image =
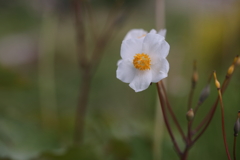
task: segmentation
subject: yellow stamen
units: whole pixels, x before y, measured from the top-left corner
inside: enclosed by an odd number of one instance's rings
[[[134,58],[133,63],[134,67],[140,70],[145,70],[150,69],[151,61],[150,57],[149,56],[149,55],[142,53],[141,54],[139,53],[135,55]]]
[[[146,34],[144,34],[138,37],[139,39],[146,36]]]

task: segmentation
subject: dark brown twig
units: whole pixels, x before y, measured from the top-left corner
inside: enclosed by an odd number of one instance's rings
[[[181,135],[184,141],[187,142],[187,140],[186,136],[185,136],[183,131],[179,123],[178,122],[178,121],[173,111],[168,99],[167,95],[166,90],[162,81],[159,82],[162,88],[165,99],[167,106],[168,111],[169,111],[172,118],[174,122],[177,127],[177,128]]]
[[[193,96],[196,86],[197,81],[198,79],[198,75],[196,67],[196,59],[193,63],[193,69],[192,80],[192,84],[191,89],[189,95],[188,102],[188,106],[187,110],[191,110],[190,109],[192,105],[192,102]]]
[[[229,160],[231,160],[231,158],[227,144],[226,137],[225,126],[224,119],[225,121],[224,114],[224,108],[223,104],[221,91],[220,84],[217,79],[216,74],[216,72],[214,72],[215,84],[217,88],[220,101],[221,111],[221,117],[222,131],[224,143],[225,148],[228,159]]]
[[[158,94],[160,102],[163,115],[164,121],[166,126],[171,139],[176,150],[178,155],[181,156],[181,154],[182,154],[180,149],[176,141],[171,128],[168,120],[165,108],[165,102],[161,89],[161,81],[157,83],[156,82]]]

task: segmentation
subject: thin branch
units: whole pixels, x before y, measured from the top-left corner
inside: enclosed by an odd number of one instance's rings
[[[178,121],[173,111],[168,99],[165,87],[162,81],[159,82],[162,88],[164,95],[164,97],[166,101],[168,111],[169,111],[172,118],[174,122],[177,127],[177,128],[185,142],[187,142],[187,137],[185,136],[183,131],[179,123],[178,122]]]
[[[218,88],[218,92],[220,100],[221,110],[222,125],[222,131],[224,142],[224,144],[227,156],[228,156],[228,160],[231,160],[231,158],[227,144],[226,137],[225,129],[224,118],[224,108],[222,98],[221,92],[220,88]]]
[[[219,99],[219,97],[218,97],[215,102],[214,104],[208,113],[206,117],[205,115],[205,117],[192,133],[193,134],[197,133],[206,123],[206,126],[210,125],[208,123],[207,125],[208,121],[212,121],[211,120],[214,115]],[[227,85],[229,79],[226,77],[224,80],[223,85],[222,83],[222,88],[226,88],[225,89],[227,88],[226,84]],[[223,95],[225,91],[226,90],[221,90],[221,94]],[[209,83],[211,80],[211,78],[209,78]],[[205,132],[205,129],[204,130]]]
[[[194,93],[196,86],[197,81],[198,79],[198,75],[196,67],[196,61],[194,61],[193,66],[192,82],[191,90],[190,90],[188,102],[188,109],[186,110],[190,110],[191,106],[192,106],[192,102]]]
[[[81,0],[73,0],[73,7],[74,11],[75,21],[77,36],[77,50],[79,58],[79,64],[82,69],[83,69],[88,65],[88,61],[86,55],[86,42],[85,31],[83,19],[83,1]]]
[[[199,131],[202,127],[205,123],[205,125],[204,127],[201,131],[195,138],[192,142],[193,145],[202,135],[205,131],[209,125],[213,117],[219,101],[219,97],[218,97],[215,102],[213,106],[206,117],[205,118],[200,124],[192,133],[193,135]]]
[[[159,98],[161,105],[163,115],[164,121],[166,125],[167,129],[171,139],[176,150],[178,155],[181,156],[181,154],[182,154],[180,149],[176,141],[171,128],[168,120],[165,108],[165,102],[161,89],[161,82],[157,82],[159,83],[156,83],[157,87],[157,91],[158,91]]]

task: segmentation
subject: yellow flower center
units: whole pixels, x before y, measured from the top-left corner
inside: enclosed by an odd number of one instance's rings
[[[141,54],[139,53],[135,55],[133,61],[133,63],[134,67],[140,70],[145,70],[150,69],[151,61],[150,57],[149,56],[149,55],[142,53]]]
[[[146,36],[146,34],[144,34],[140,36],[137,38],[139,39]]]

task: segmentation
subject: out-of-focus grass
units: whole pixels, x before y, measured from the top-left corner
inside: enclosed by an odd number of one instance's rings
[[[127,85],[116,79],[116,64],[120,56],[120,47],[122,39],[128,30],[135,28],[143,28],[147,31],[155,27],[154,21],[153,2],[152,2],[135,9],[127,22],[119,32],[116,38],[108,46],[96,74],[93,78],[86,120],[85,143],[81,148],[66,148],[72,144],[75,116],[81,73],[78,68],[75,51],[74,26],[71,15],[66,15],[59,23],[56,51],[55,76],[58,111],[61,126],[50,128],[42,128],[41,121],[39,98],[37,63],[34,62],[11,69],[15,72],[7,71],[6,77],[0,72],[4,79],[9,77],[11,84],[9,88],[3,83],[5,87],[0,90],[0,120],[0,155],[13,157],[17,159],[24,159],[28,157],[40,155],[41,159],[103,159],[116,160],[120,159],[145,160],[152,158],[152,142],[155,106],[156,89],[154,84],[144,92],[136,93]],[[227,69],[239,48],[235,41],[227,46],[233,45],[236,50],[230,50],[228,55],[222,53],[221,43],[226,39],[219,40],[217,28],[222,24],[221,17],[207,20],[204,16],[195,18],[187,12],[173,11],[169,8],[166,16],[167,32],[167,40],[172,47],[169,55],[170,71],[167,79],[170,99],[173,108],[182,126],[187,130],[185,114],[187,106],[187,97],[192,69],[192,59],[197,59],[200,78],[194,99],[195,104],[201,90],[204,86],[211,71],[216,69],[220,81],[224,79],[224,75]],[[226,159],[221,132],[220,113],[219,107],[213,120],[208,129],[192,149],[189,154],[189,159]],[[7,9],[0,17],[4,25],[0,29],[0,36],[5,36],[10,33],[25,32],[37,30],[40,25],[40,16],[36,19],[28,14],[25,15],[26,11],[15,11],[10,17]],[[233,134],[232,130],[239,104],[240,87],[238,80],[240,76],[238,68],[223,98],[226,110],[226,129],[230,150],[232,146]],[[164,130],[164,139],[162,147],[162,159],[177,159],[168,133]],[[210,97],[200,109],[195,121],[200,121],[217,96],[217,91],[212,84]],[[182,143],[181,138],[175,129],[178,142]],[[99,16],[104,17],[106,13],[102,9]],[[18,83],[22,77],[26,79],[25,83]],[[237,27],[231,27],[236,29],[236,33],[240,33]],[[239,42],[239,36],[234,38]],[[205,30],[212,34],[205,34]],[[240,18],[236,15],[235,19]]]

